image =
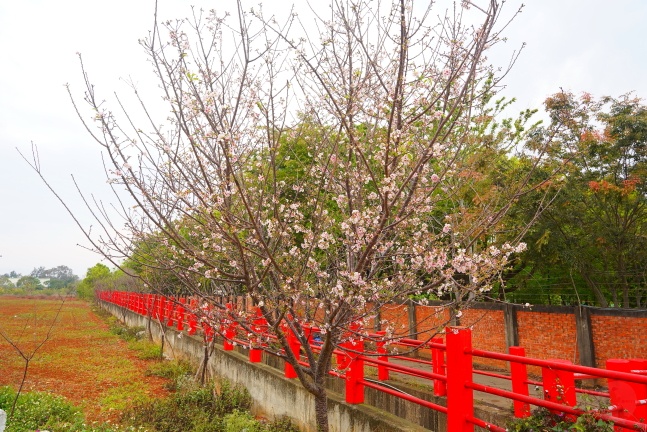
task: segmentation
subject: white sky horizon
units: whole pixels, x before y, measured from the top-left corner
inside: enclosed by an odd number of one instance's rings
[[[3,55],[0,72],[0,275],[12,271],[27,275],[34,267],[67,265],[82,279],[88,268],[99,262],[113,266],[77,244],[88,245],[75,223],[55,197],[21,158],[16,148],[27,155],[31,155],[31,141],[38,146],[42,169],[49,182],[74,209],[86,228],[90,220],[79,199],[70,176],[74,176],[84,192],[105,200],[109,197],[102,166],[100,149],[77,118],[63,85],[69,83],[78,96],[82,91],[83,83],[76,52],[82,52],[86,69],[100,94],[109,96],[114,90],[126,95],[128,89],[123,80],[132,77],[137,83],[147,83],[153,76],[137,41],[147,35],[153,21],[154,0],[114,0],[110,2],[91,0],[23,0],[0,3],[0,51]],[[525,42],[526,48],[506,80],[505,96],[516,97],[515,112],[530,108],[542,109],[542,100],[562,89],[576,93],[589,92],[595,97],[620,95],[632,91],[639,97],[647,97],[647,4],[644,0],[592,1],[530,0],[506,32],[507,40],[503,50],[510,54]],[[182,18],[191,14],[190,4],[210,9],[232,1],[178,0],[159,0],[159,6],[162,17]],[[286,11],[290,2],[264,1],[266,10]],[[522,2],[510,0],[504,6],[511,12]],[[244,2],[247,10],[259,2]],[[497,60],[504,67],[507,56]]]

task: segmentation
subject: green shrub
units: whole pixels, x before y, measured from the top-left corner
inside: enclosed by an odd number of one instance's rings
[[[570,431],[587,432],[613,432],[613,424],[602,420],[596,419],[592,414],[586,413],[577,418],[575,422],[571,421],[563,415],[554,414],[544,408],[538,408],[528,417],[520,419],[515,419],[507,424],[507,430],[511,432],[566,432]]]
[[[80,410],[61,397],[41,392],[22,393],[18,399],[14,415],[7,423],[5,432],[29,432],[41,429],[53,432],[135,432],[142,431],[141,429],[127,426],[119,426],[101,423],[85,424],[83,416]],[[0,408],[9,412],[16,394],[15,390],[9,387],[0,387]]]
[[[156,400],[138,405],[124,413],[123,422],[134,426],[145,427],[160,432],[198,431],[205,432],[225,432],[224,417],[236,411],[240,412],[248,411],[251,406],[251,397],[245,388],[238,386],[232,386],[228,381],[223,381],[217,393],[213,385],[199,386],[194,380],[190,380],[185,377],[178,380],[178,391],[165,400]]]
[[[220,417],[238,410],[239,411],[248,411],[251,409],[252,401],[251,396],[245,387],[237,385],[232,386],[230,382],[226,380],[221,381],[219,396],[216,399],[215,409]]]
[[[267,432],[301,432],[292,422],[288,417],[282,417],[271,422],[266,425],[265,430]]]
[[[236,410],[224,417],[224,432],[263,432],[263,425],[247,412],[243,412]]]
[[[74,424],[82,423],[83,417],[81,411],[61,397],[47,393],[31,392],[21,394],[18,398],[15,411],[7,425],[5,432],[19,432],[31,430],[36,430],[40,428],[51,430],[71,430]],[[11,387],[0,387],[0,407],[8,413],[11,409],[16,393]]]
[[[140,326],[134,327],[129,327],[125,325],[113,316],[109,316],[107,319],[110,328],[110,332],[118,336],[123,340],[127,342],[132,342],[138,340],[137,334],[145,330],[145,328]]]
[[[174,380],[182,376],[189,375],[193,372],[194,368],[189,362],[182,360],[170,360],[156,363],[148,367],[145,373],[146,376],[156,376]]]

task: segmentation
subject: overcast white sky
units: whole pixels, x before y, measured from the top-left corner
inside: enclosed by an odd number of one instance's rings
[[[146,82],[153,77],[136,40],[146,35],[152,23],[154,0],[20,0],[0,2],[0,180],[0,275],[13,270],[25,274],[38,266],[68,265],[82,278],[88,268],[101,261],[101,257],[82,248],[87,242],[63,207],[22,159],[15,148],[30,156],[32,141],[38,145],[42,170],[52,185],[77,213],[85,226],[91,224],[71,180],[72,173],[84,191],[109,200],[98,146],[92,141],[75,114],[64,87],[66,82],[79,92],[83,84],[75,52],[82,52],[88,72],[102,94],[108,95],[115,90],[125,94],[128,90],[120,78],[132,77],[137,82]],[[544,98],[562,88],[578,93],[586,90],[596,96],[609,95],[616,96],[630,91],[647,98],[647,0],[528,0],[524,11],[507,30],[508,43],[504,47],[508,54],[525,42],[527,47],[507,80],[506,94],[518,98],[517,109],[540,108]],[[159,0],[162,17],[171,18],[189,16],[191,5],[218,9],[231,0]],[[285,11],[289,1],[268,0],[264,2],[266,11]],[[506,7],[511,10],[519,6],[521,1],[508,0]],[[259,2],[246,2],[248,8]],[[493,60],[504,62],[504,56]]]

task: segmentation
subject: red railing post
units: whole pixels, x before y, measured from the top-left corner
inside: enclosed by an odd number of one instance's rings
[[[359,404],[364,403],[364,385],[362,381],[364,380],[364,362],[361,356],[364,351],[364,342],[359,335],[357,340],[347,341],[346,346],[353,351],[346,352],[348,353],[350,359],[345,376],[346,380],[345,393],[345,399],[348,404]],[[359,326],[354,326],[353,330],[355,333],[359,330]]]
[[[636,395],[636,409],[634,413],[635,418],[640,419],[643,423],[647,422],[647,384],[632,383],[632,387],[635,389]],[[644,375],[647,374],[647,359],[630,359],[630,363],[632,368],[632,372],[637,373],[634,371],[641,371],[640,373]],[[639,403],[640,400],[643,403]]]
[[[385,342],[384,338],[386,334],[386,331],[378,331],[377,334],[380,335],[380,340],[376,342],[378,356],[377,359],[381,361],[388,362],[388,356],[386,356],[387,351],[385,347]],[[378,379],[383,381],[385,380],[389,380],[389,370],[387,366],[382,365],[378,365]]]
[[[184,330],[184,326],[185,312],[184,306],[186,303],[186,298],[179,298],[180,303],[177,307],[177,330],[181,331]]]
[[[197,307],[197,301],[195,298],[191,298],[189,302],[190,313],[188,318],[189,324],[189,330],[188,334],[191,335],[195,335],[195,334],[197,330],[197,317],[195,313],[195,311]]]
[[[145,298],[146,304],[145,303],[146,312],[146,316],[149,317],[151,316],[152,312],[152,297],[154,297],[150,294],[146,294]]]
[[[174,315],[175,301],[175,297],[169,297],[167,300],[167,309],[165,314],[166,320],[166,325],[170,327],[174,327]]]
[[[444,357],[444,353],[442,349],[431,347],[432,363],[432,372],[440,375],[444,375],[446,374]],[[438,379],[434,379],[433,386],[433,391],[435,396],[444,396],[447,394],[447,390],[446,383],[443,381]],[[443,339],[439,337],[437,338],[432,338],[431,341],[434,344],[443,344]]]
[[[250,342],[249,361],[253,363],[260,362],[262,361],[262,350],[257,347],[254,347],[253,343],[259,344],[260,334],[263,332],[267,325],[260,308],[256,308],[256,315],[258,317],[254,319],[253,329],[255,334],[253,335],[254,341]]]
[[[158,299],[158,303],[157,318],[160,322],[164,323],[164,312],[166,308],[165,301],[166,303],[166,298],[163,296],[159,296]]]
[[[252,363],[258,363],[262,361],[262,350],[257,348],[251,348],[249,354],[249,361]]]
[[[230,351],[234,349],[233,338],[235,333],[233,330],[233,323],[229,317],[228,317],[221,321],[221,331],[224,335],[223,346],[223,350]],[[227,311],[233,311],[233,306],[231,303],[227,303],[226,306]]]
[[[234,339],[236,335],[236,329],[235,331],[236,324],[235,322],[229,321],[226,326],[224,330],[224,334],[223,349],[229,351],[234,350]]]
[[[170,328],[175,326],[175,311],[176,307],[175,302],[176,298],[175,297],[171,297],[170,299],[169,297],[167,316],[167,324]]]
[[[613,379],[609,379],[608,384],[610,399],[610,403],[614,408],[613,415],[624,419],[642,421],[647,420],[647,405],[636,403],[647,399],[647,385]],[[608,359],[606,365],[606,369],[629,373],[633,370],[643,370],[647,369],[647,360],[633,359]],[[624,432],[626,429],[617,426],[613,429],[618,432]]]
[[[298,340],[290,328],[286,325],[284,325],[284,331],[286,334],[287,339],[289,348],[297,359],[301,358],[300,357],[300,344]],[[297,374],[293,366],[286,361],[284,367],[284,376],[291,379],[293,378],[297,378]]]
[[[151,316],[153,319],[157,319],[158,313],[158,305],[159,307],[158,300],[158,296],[154,294],[153,296],[152,294],[151,314]]]
[[[529,396],[528,383],[527,368],[526,364],[511,361],[510,364],[512,387],[512,392],[525,396]],[[514,400],[513,402],[514,412],[514,416],[518,418],[524,418],[530,416],[530,407],[528,403]],[[525,356],[525,351],[524,347],[514,346],[509,347],[509,354],[519,356]]]
[[[474,408],[473,399],[473,390],[465,385],[472,382],[472,372],[473,368],[471,350],[471,329],[463,327],[450,327],[446,328],[447,376],[447,430],[453,432],[474,432],[474,425],[467,420],[473,417]]]
[[[556,364],[556,368],[550,367],[542,367],[542,379],[543,383],[544,399],[572,407],[576,405],[576,394],[574,373],[569,371],[558,370],[559,364],[573,364],[570,361],[558,359],[550,359]],[[552,412],[557,413],[557,411],[551,410]],[[574,416],[567,416],[571,418]]]
[[[207,342],[211,342],[213,339],[214,331],[212,327],[207,322],[203,322],[202,326],[203,328],[204,334]]]

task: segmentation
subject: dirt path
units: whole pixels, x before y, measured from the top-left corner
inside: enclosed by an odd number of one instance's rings
[[[127,343],[110,333],[108,323],[93,312],[88,302],[67,299],[63,304],[57,322],[52,328],[51,338],[40,348],[30,364],[24,390],[48,391],[63,396],[84,410],[88,421],[114,420],[119,410],[131,405],[135,402],[169,394],[163,387],[166,380],[156,377],[148,377],[143,373],[154,361],[137,359],[136,352],[128,349]],[[61,304],[61,300],[51,299],[0,297],[0,328],[23,352],[29,353],[44,339]],[[15,349],[0,336],[0,386],[7,385],[17,387],[21,381],[25,363]]]

